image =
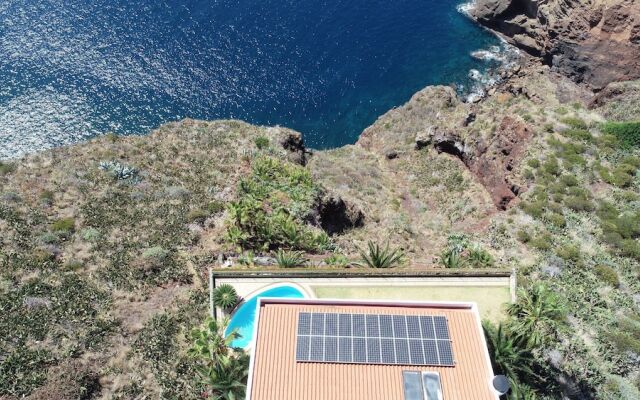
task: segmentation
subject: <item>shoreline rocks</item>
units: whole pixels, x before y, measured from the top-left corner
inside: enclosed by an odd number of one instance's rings
[[[611,82],[640,79],[640,2],[632,0],[616,0],[605,2],[601,0],[477,0],[469,10],[469,15],[482,25],[498,33],[510,43],[538,58],[558,72],[569,77],[577,83],[585,83],[597,92]]]

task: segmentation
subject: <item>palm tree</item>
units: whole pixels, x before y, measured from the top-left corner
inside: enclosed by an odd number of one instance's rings
[[[194,344],[188,353],[197,360],[196,370],[205,384],[209,386],[211,398],[218,400],[238,400],[244,398],[248,373],[249,357],[243,349],[235,348],[231,345],[232,341],[240,337],[236,330],[225,336],[225,332],[229,319],[225,317],[220,324],[217,320],[209,318],[202,329],[195,329],[192,333]]]
[[[499,374],[507,376],[511,383],[511,398],[516,399],[522,398],[521,394],[527,392],[528,387],[520,383],[521,380],[536,380],[537,376],[532,369],[534,361],[533,356],[528,348],[522,346],[516,338],[509,334],[501,322],[496,329],[489,321],[483,321],[483,328],[486,337],[494,371]]]
[[[238,302],[238,297],[237,293],[235,289],[232,285],[228,284],[223,284],[214,290],[213,297],[214,304],[224,310],[230,310],[235,307]]]
[[[536,347],[542,344],[561,327],[565,319],[565,310],[558,297],[542,283],[538,283],[531,287],[529,291],[519,290],[517,302],[510,304],[507,310],[509,315],[514,317],[512,322],[511,329],[520,341],[524,342],[528,347]]]

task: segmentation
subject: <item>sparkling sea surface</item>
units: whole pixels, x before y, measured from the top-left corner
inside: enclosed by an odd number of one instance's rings
[[[22,154],[74,142],[105,133],[144,134],[166,122],[188,117],[203,119],[235,118],[262,125],[282,125],[302,132],[309,147],[330,148],[354,142],[363,129],[388,110],[407,101],[417,91],[431,84],[457,84],[462,94],[473,85],[469,70],[484,71],[495,66],[496,61],[478,60],[469,54],[501,44],[498,39],[473,23],[457,10],[461,0],[65,0],[3,0],[0,4],[0,158],[16,157]]]

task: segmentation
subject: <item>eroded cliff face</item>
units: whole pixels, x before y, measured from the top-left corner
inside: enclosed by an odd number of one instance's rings
[[[575,81],[587,83],[595,90],[600,90],[610,82],[636,79],[640,78],[640,3],[636,0],[478,0],[471,14],[478,22],[501,34],[510,42],[535,56],[540,57],[549,65]]]

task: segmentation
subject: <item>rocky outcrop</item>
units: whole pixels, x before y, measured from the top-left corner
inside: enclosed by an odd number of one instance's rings
[[[549,65],[579,83],[585,82],[595,90],[600,90],[610,82],[636,79],[640,78],[640,2],[632,0],[478,0],[470,14],[480,23],[501,34],[510,42],[534,56],[540,57]]]
[[[320,202],[319,211],[319,219],[321,228],[330,235],[341,234],[350,229],[364,226],[364,216],[363,212],[353,205],[347,203],[340,197],[327,194]]]
[[[511,182],[511,173],[523,157],[526,150],[527,142],[532,138],[532,132],[526,124],[520,120],[506,115],[502,121],[493,138],[488,143],[481,139],[471,143],[464,143],[457,135],[445,134],[434,135],[431,140],[436,150],[453,155],[461,160],[477,178],[489,193],[496,207],[501,210],[505,210],[521,191],[519,187]]]

